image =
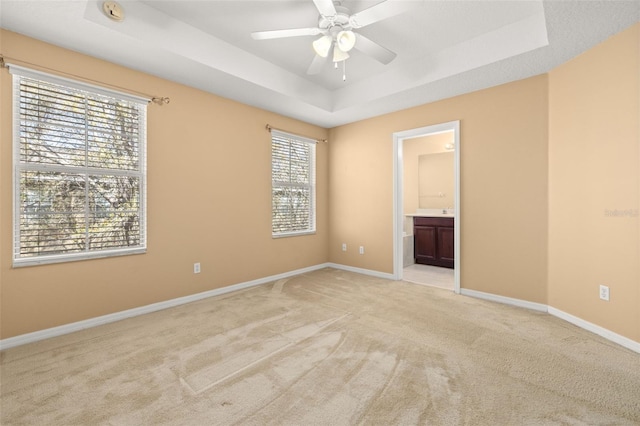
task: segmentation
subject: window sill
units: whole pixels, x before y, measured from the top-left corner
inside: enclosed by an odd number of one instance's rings
[[[314,235],[316,234],[316,230],[312,230],[310,231],[304,231],[285,233],[275,234],[271,234],[273,239],[278,239],[292,237],[308,235]]]
[[[20,268],[25,267],[59,263],[63,263],[86,260],[133,255],[146,253],[146,247],[138,247],[134,249],[105,250],[93,253],[83,253],[59,255],[42,256],[30,258],[18,259],[14,259],[12,266],[14,268]]]

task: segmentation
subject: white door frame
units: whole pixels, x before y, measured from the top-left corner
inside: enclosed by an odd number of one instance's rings
[[[454,290],[456,294],[460,294],[460,248],[461,224],[460,175],[460,120],[397,132],[393,133],[393,172],[394,176],[393,197],[393,252],[394,260],[393,275],[395,280],[401,280],[403,276],[403,226],[404,222],[403,199],[403,140],[450,131],[454,132],[455,149],[454,157],[455,192],[454,196],[455,204],[454,219],[455,223],[454,234]]]

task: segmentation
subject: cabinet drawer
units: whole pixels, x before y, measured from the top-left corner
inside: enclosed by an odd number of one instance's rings
[[[454,227],[454,218],[440,217],[414,217],[414,226],[428,226],[449,227]]]

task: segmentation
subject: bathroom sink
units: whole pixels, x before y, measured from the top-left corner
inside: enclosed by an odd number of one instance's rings
[[[404,216],[413,217],[441,217],[452,218],[456,216],[454,214],[432,213],[430,214],[426,213],[415,213],[411,214],[408,214]]]
[[[405,216],[416,217],[454,217],[454,213],[452,209],[417,209],[416,213],[408,214]]]

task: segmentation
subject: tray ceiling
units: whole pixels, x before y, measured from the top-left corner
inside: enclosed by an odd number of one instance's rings
[[[390,64],[384,65],[356,50],[346,62],[346,81],[342,81],[342,67],[336,71],[329,60],[318,75],[308,75],[306,71],[314,56],[311,44],[318,36],[254,41],[249,35],[254,31],[317,26],[318,12],[311,0],[249,1],[164,0],[160,1],[119,1],[126,13],[123,22],[110,21],[102,12],[102,1],[88,0],[58,1],[0,0],[0,26],[7,29],[242,102],[325,127],[331,127],[544,73],[640,20],[640,1],[438,1],[386,0],[405,4],[408,11],[357,30],[361,34],[395,52],[397,56]],[[355,0],[341,2],[352,14],[364,10],[380,2]]]

